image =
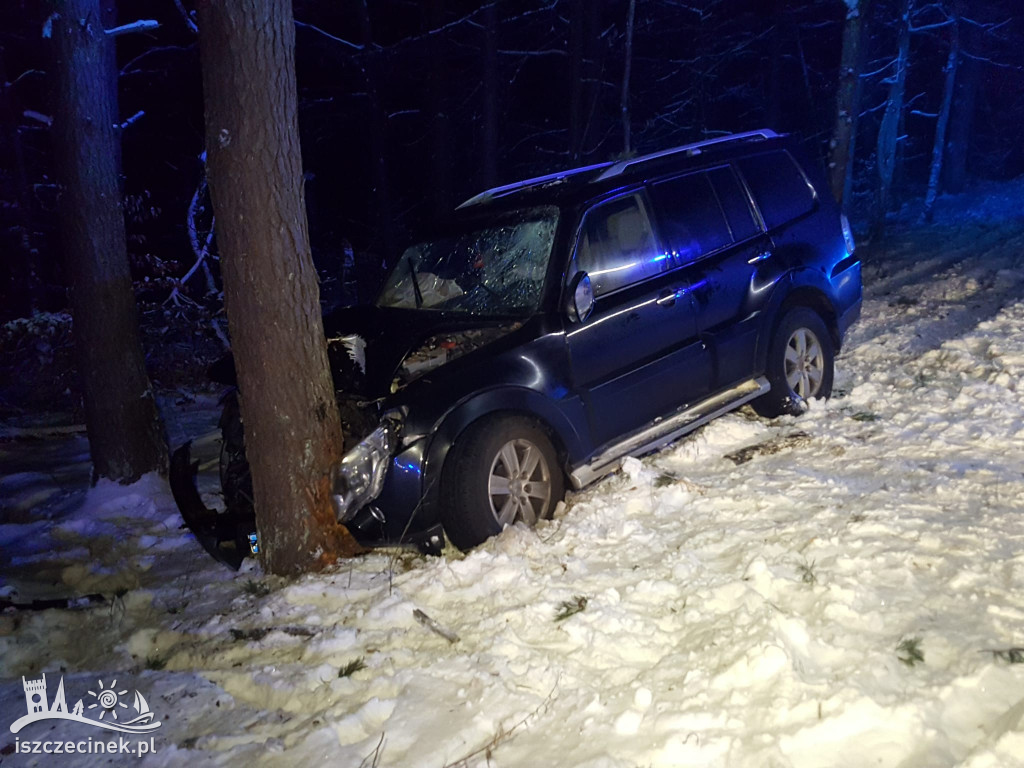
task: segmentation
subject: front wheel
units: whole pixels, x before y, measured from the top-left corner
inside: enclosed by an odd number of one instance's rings
[[[811,399],[826,399],[831,395],[834,373],[834,350],[832,340],[825,323],[817,313],[807,307],[797,307],[787,312],[780,322],[769,347],[766,374],[771,386],[771,391],[751,403],[760,415],[770,417],[786,414],[796,415],[806,410],[806,402]]]
[[[449,539],[461,550],[471,549],[515,522],[522,522],[532,527],[540,519],[550,518],[557,503],[565,497],[564,479],[552,442],[544,429],[534,421],[524,417],[506,415],[486,418],[472,425],[457,439],[446,457],[442,473],[441,496],[441,519]]]

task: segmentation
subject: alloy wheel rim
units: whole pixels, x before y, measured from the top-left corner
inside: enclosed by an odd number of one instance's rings
[[[550,468],[539,447],[525,439],[514,439],[502,446],[493,460],[488,474],[488,496],[491,512],[498,524],[503,528],[521,520],[528,525],[532,526],[547,513],[551,498],[551,483]]]
[[[821,389],[825,369],[824,354],[820,341],[812,331],[806,328],[798,328],[791,335],[786,346],[784,365],[786,381],[791,391],[799,397],[806,400],[816,396]]]

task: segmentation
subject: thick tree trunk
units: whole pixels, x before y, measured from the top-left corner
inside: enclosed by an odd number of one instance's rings
[[[843,31],[839,84],[837,92],[836,117],[829,153],[829,180],[833,195],[842,206],[848,198],[851,185],[853,157],[855,152],[861,88],[862,48],[866,14],[871,0],[849,0],[847,6],[848,10]]]
[[[332,468],[340,461],[342,446],[340,421],[327,359],[316,274],[311,257],[304,203],[294,62],[294,28],[290,0],[210,0],[200,6],[200,47],[205,102],[209,181],[216,216],[226,304],[240,388],[247,455],[252,471],[261,560],[270,573],[291,574],[317,568],[355,550],[351,538],[335,521],[330,499]]]
[[[119,189],[116,92],[110,86],[113,40],[104,34],[99,0],[65,0],[53,3],[57,17],[53,32],[57,51],[56,95],[57,113],[54,123],[55,158],[61,178],[61,225],[66,262],[73,289],[72,300],[76,357],[82,384],[87,429],[95,476],[127,483],[152,470],[167,471],[167,450],[163,427],[145,369],[138,331],[137,312],[127,256],[124,220]]]
[[[885,219],[890,207],[890,196],[895,170],[901,120],[905,98],[906,77],[909,60],[910,34],[910,14],[911,0],[901,0],[900,27],[897,57],[890,85],[886,107],[881,122],[877,139],[876,158],[878,173],[878,183],[873,217],[872,232],[875,236],[884,233]]]
[[[945,76],[942,100],[937,118],[928,185],[925,198],[924,211],[926,221],[932,222],[934,204],[938,195],[946,146],[946,134],[953,102],[960,54],[959,25],[959,18],[955,15],[950,30],[950,48],[945,68]]]

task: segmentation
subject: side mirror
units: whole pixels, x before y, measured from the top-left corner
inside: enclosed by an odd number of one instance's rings
[[[586,272],[582,271],[575,274],[569,284],[567,308],[566,308],[570,321],[577,323],[585,321],[592,311],[594,304],[594,296],[590,277]]]

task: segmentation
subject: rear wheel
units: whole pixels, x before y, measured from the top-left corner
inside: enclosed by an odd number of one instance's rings
[[[834,350],[832,340],[825,323],[817,313],[807,307],[797,307],[788,311],[781,320],[769,347],[766,374],[772,387],[770,391],[752,403],[760,415],[771,417],[786,414],[800,414],[806,409],[806,402],[811,399],[826,399],[831,395],[834,373]]]
[[[565,496],[564,478],[552,443],[546,431],[535,421],[521,416],[503,415],[483,419],[472,425],[458,438],[448,454],[442,471],[441,510],[442,522],[449,539],[462,550],[472,548],[517,521],[532,527],[538,520],[551,517],[555,507]]]

